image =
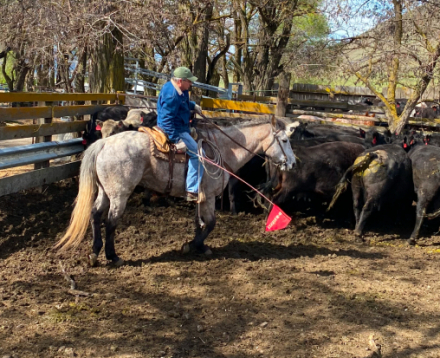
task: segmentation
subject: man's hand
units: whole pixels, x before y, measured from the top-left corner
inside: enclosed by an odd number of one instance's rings
[[[202,113],[202,109],[199,105],[195,104],[195,106],[194,110],[196,113],[201,115]]]

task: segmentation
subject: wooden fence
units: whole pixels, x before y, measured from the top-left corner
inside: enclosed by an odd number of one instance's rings
[[[0,103],[32,102],[38,105],[31,107],[0,107],[0,122],[24,122],[24,124],[12,126],[0,126],[0,141],[13,139],[28,138],[36,138],[36,142],[52,142],[52,135],[74,132],[80,132],[84,130],[87,122],[82,120],[70,122],[56,122],[52,119],[67,116],[80,116],[89,115],[115,104],[125,104],[136,106],[126,94],[68,94],[46,93],[0,93]],[[337,87],[306,85],[296,85],[289,91],[280,91],[288,94],[290,98],[283,98],[286,110],[283,117],[292,120],[299,118],[306,121],[315,121],[332,125],[355,126],[385,126],[386,122],[383,117],[382,108],[348,104],[348,99],[373,96],[366,91],[343,87]],[[205,114],[211,117],[219,116],[219,110],[222,117],[244,117],[255,118],[263,114],[276,114],[278,97],[271,97],[238,95],[235,101],[222,99],[202,98],[201,104]],[[34,163],[34,170],[26,173],[0,179],[0,195],[5,195],[21,190],[39,186],[78,175],[79,161],[51,167],[47,161]],[[409,125],[422,126],[432,129],[440,128],[440,119],[432,120],[426,120],[418,118],[410,118]],[[376,114],[375,118],[363,115],[366,110]],[[70,103],[66,106],[60,106],[59,102]],[[309,110],[310,107],[319,107],[320,110]],[[351,110],[355,113],[345,113]],[[20,165],[19,159],[16,165]]]
[[[387,122],[382,107],[358,105],[352,105],[345,102],[322,100],[300,100],[293,98],[289,98],[285,114],[281,117],[285,117],[289,120],[298,119],[305,121],[309,121],[348,126],[387,126]],[[237,101],[205,98],[202,99],[201,104],[202,108],[208,111],[208,115],[213,116],[218,115],[218,110],[223,111],[222,116],[243,116],[263,114],[276,114],[276,109],[277,97],[239,95]],[[435,130],[440,129],[440,119],[410,118],[409,124],[414,126],[425,127],[431,130]],[[375,117],[365,115],[367,112]],[[320,110],[312,109],[313,108],[320,108]]]
[[[290,98],[297,100],[318,100],[323,101],[331,99],[345,102],[350,101],[355,102],[361,98],[373,98],[377,96],[369,89],[365,87],[320,85],[295,83],[290,90]],[[429,86],[423,95],[422,100],[427,101],[440,101],[440,86]],[[395,97],[399,99],[406,99],[410,97],[413,91],[412,89],[400,87],[396,89]],[[277,96],[278,84],[275,84],[272,91],[273,96]],[[387,89],[385,86],[381,92],[387,98]]]
[[[16,107],[0,108],[0,122],[6,123],[12,121],[24,122],[25,124],[12,126],[6,125],[0,126],[0,141],[9,139],[30,138],[34,137],[37,142],[52,142],[52,135],[74,132],[80,132],[85,129],[87,121],[59,122],[54,122],[53,119],[65,116],[81,116],[93,114],[109,106],[113,106],[117,104],[125,104],[125,94],[68,94],[46,93],[0,93],[0,103],[34,102],[39,104],[33,107]],[[29,172],[0,179],[0,195],[5,195],[22,190],[40,186],[78,175],[79,162],[73,162],[53,167],[50,167],[49,160],[34,163],[34,170]],[[58,106],[59,102],[78,102],[87,104],[73,104],[65,106]],[[10,153],[14,153],[14,147],[6,149]],[[20,166],[20,159],[13,166]],[[0,149],[0,152],[5,152],[5,149]],[[33,121],[28,124],[29,120]]]

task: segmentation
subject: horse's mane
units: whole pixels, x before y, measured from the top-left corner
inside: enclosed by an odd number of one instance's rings
[[[241,128],[255,126],[262,124],[270,123],[272,119],[272,116],[261,116],[261,118],[255,119],[244,118],[238,117],[220,117],[210,118],[207,120],[221,127],[230,127],[234,126],[238,128]],[[201,129],[215,128],[212,124],[203,120],[203,119],[198,121],[197,128]],[[277,128],[282,130],[286,130],[286,124],[281,120],[277,119]]]

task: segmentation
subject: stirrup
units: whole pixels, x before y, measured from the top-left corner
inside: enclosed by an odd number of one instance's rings
[[[198,193],[186,192],[186,201],[191,202],[197,202],[198,200]]]

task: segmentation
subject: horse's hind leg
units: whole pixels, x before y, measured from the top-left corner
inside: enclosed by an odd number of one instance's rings
[[[214,229],[216,223],[215,214],[215,197],[211,197],[206,199],[206,201],[200,204],[200,218],[198,212],[198,208],[196,208],[196,214],[195,223],[196,227],[195,234],[195,238],[188,244],[184,244],[182,248],[182,253],[188,253],[192,251],[209,255],[213,254],[208,246],[204,245],[204,241],[212,230]]]
[[[109,205],[109,199],[102,187],[99,184],[98,194],[92,209],[91,218],[91,222],[93,237],[93,244],[92,248],[93,252],[89,257],[90,263],[91,266],[95,266],[97,261],[98,256],[103,245],[101,231],[101,221],[103,212],[108,209]]]
[[[106,229],[105,252],[107,260],[111,260],[116,266],[120,266],[125,262],[117,256],[115,250],[114,245],[115,229],[116,231],[117,222],[124,212],[129,195],[120,194],[118,196],[110,198],[110,208],[108,214],[108,219],[106,225]]]

